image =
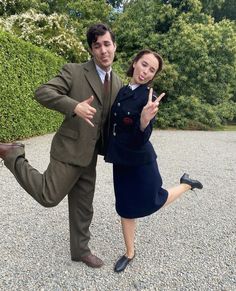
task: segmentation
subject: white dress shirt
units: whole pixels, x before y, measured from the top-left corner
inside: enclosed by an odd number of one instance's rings
[[[103,70],[97,65],[95,63],[96,69],[103,84],[104,82],[106,73],[108,73],[109,79],[110,81],[110,76],[112,69],[110,68],[111,69],[107,72]]]

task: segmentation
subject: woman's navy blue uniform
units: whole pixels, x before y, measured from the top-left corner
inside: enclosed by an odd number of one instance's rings
[[[123,87],[119,92],[111,110],[111,116],[109,140],[104,161],[113,163],[113,172],[114,188],[116,200],[116,210],[119,215],[125,218],[136,218],[150,215],[162,207],[165,203],[168,196],[168,192],[162,188],[162,179],[159,172],[156,160],[157,156],[152,145],[149,140],[152,131],[154,119],[152,120],[144,131],[140,131],[140,118],[143,107],[147,104],[149,91],[147,85],[141,85],[133,91],[129,86]]]

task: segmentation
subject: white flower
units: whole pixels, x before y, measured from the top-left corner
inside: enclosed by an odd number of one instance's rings
[[[42,13],[38,13],[33,10],[28,10],[27,12],[17,15],[13,15],[6,18],[0,18],[0,24],[5,30],[17,35],[18,37],[31,42],[36,45],[42,46],[51,50],[61,55],[70,60],[75,61],[83,61],[89,58],[89,54],[85,49],[82,43],[76,34],[76,29],[71,25],[69,17],[65,15],[59,15],[56,13],[51,14],[53,15],[47,16]]]

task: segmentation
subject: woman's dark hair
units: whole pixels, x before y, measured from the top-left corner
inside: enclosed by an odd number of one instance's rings
[[[155,56],[159,63],[159,66],[157,71],[154,77],[156,76],[156,74],[162,71],[164,64],[162,57],[157,53],[148,49],[144,49],[139,52],[138,52],[132,61],[132,62],[127,71],[127,76],[132,78],[134,70],[133,65],[135,63],[144,55],[147,54],[153,54]]]
[[[91,50],[92,46],[92,43],[95,43],[97,40],[98,36],[102,36],[107,32],[109,32],[113,43],[115,42],[115,36],[111,29],[105,24],[101,23],[100,23],[93,25],[88,29],[87,34],[87,42]]]

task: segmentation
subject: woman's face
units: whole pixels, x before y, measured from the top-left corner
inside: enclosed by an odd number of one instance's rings
[[[146,53],[148,54],[144,54],[137,62],[134,62],[133,67],[134,68],[133,75],[131,79],[131,84],[143,84],[147,83],[153,79],[159,67],[159,62],[157,58],[151,53]]]

